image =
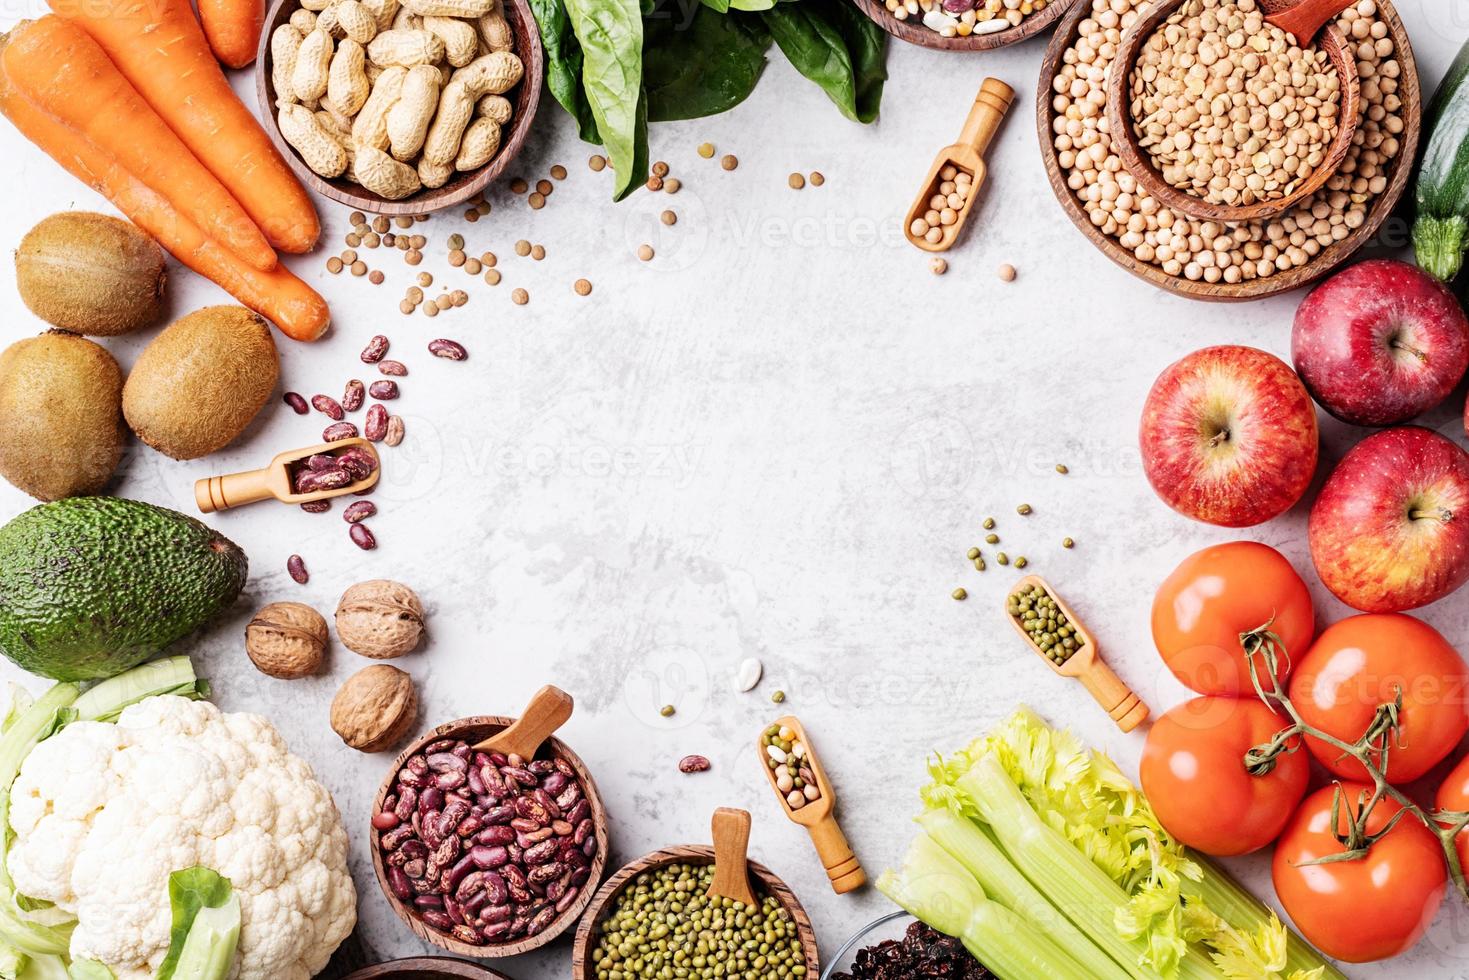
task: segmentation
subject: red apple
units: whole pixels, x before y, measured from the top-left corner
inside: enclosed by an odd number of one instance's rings
[[[1351,449],[1327,480],[1311,511],[1309,522],[1310,550],[1319,576],[1332,593],[1353,608],[1370,612],[1395,612],[1419,607],[1449,594],[1469,580],[1469,455],[1448,439],[1423,427],[1407,426],[1376,432]]]
[[[1306,297],[1296,312],[1292,336],[1292,357],[1296,370],[1312,395],[1329,413],[1346,422],[1366,426],[1392,426],[1424,413],[1446,399],[1469,367],[1469,322],[1455,296],[1444,284],[1415,266],[1387,258],[1359,262],[1326,280]]]
[[[1318,430],[1314,404],[1292,369],[1274,355],[1249,347],[1229,345],[1201,349],[1172,364],[1158,377],[1148,395],[1140,424],[1140,443],[1145,472],[1158,497],[1179,513],[1211,524],[1232,527],[1252,526],[1280,515],[1300,499],[1312,479],[1318,459]]]

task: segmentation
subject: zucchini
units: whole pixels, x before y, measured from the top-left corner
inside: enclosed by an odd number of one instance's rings
[[[1435,94],[1426,118],[1428,136],[1421,159],[1415,194],[1417,207],[1412,238],[1418,264],[1436,278],[1445,281],[1453,279],[1460,269],[1469,239],[1469,43],[1465,43]]]

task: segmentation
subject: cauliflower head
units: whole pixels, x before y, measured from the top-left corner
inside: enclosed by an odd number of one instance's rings
[[[208,702],[158,695],[125,709],[115,723],[76,722],[37,746],[25,760],[13,788],[10,821],[16,837],[7,863],[17,889],[26,896],[47,900],[78,917],[70,954],[105,962],[121,980],[145,980],[168,953],[171,916],[167,889],[169,873],[200,864],[228,878],[241,902],[242,927],[232,979],[241,980],[310,980],[356,925],[356,895],[346,864],[348,843],[335,803],[305,762],[290,753],[277,730],[261,715],[223,712]]]

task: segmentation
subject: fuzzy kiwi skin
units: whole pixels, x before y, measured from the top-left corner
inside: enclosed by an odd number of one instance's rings
[[[176,459],[187,460],[208,455],[232,443],[268,401],[279,377],[279,358],[267,321],[241,306],[218,306],[201,309],[170,324],[145,348],[134,365],[123,389],[122,408],[128,424],[144,443]]]
[[[0,475],[27,494],[43,501],[96,494],[105,487],[119,463],[127,437],[120,410],[123,377],[119,365],[109,352],[90,340],[63,331],[54,331],[16,342],[0,354]]]
[[[42,220],[25,235],[15,255],[18,292],[27,306],[40,318],[57,327],[82,335],[118,336],[155,323],[161,317],[166,276],[165,257],[159,245],[129,222],[102,214],[81,211],[56,213]]]

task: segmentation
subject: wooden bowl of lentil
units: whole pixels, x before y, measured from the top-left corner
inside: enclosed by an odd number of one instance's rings
[[[390,215],[420,215],[457,205],[476,197],[508,168],[523,146],[536,116],[544,75],[544,53],[538,29],[528,0],[502,0],[505,16],[514,37],[514,52],[523,63],[524,73],[519,83],[504,95],[513,105],[513,115],[502,137],[502,144],[488,163],[476,170],[457,174],[439,188],[426,188],[402,200],[387,200],[343,176],[327,180],[314,172],[282,135],[278,119],[272,68],[271,39],[273,32],[301,7],[300,0],[274,0],[267,14],[261,34],[255,69],[257,97],[264,127],[271,140],[305,186],[330,199],[368,213]]]
[[[1149,41],[1191,0],[1158,0],[1124,33],[1114,61],[1128,70],[1109,72],[1105,91],[1108,129],[1124,170],[1166,208],[1198,219],[1237,223],[1278,216],[1325,185],[1351,148],[1361,110],[1360,99],[1361,88],[1354,54],[1348,50],[1348,41],[1336,24],[1328,24],[1319,33],[1313,46],[1326,55],[1338,81],[1338,124],[1320,162],[1287,194],[1249,204],[1215,203],[1170,183],[1157,166],[1152,154],[1142,146],[1137,127],[1133,94],[1137,66]],[[1257,6],[1262,15],[1295,6],[1298,0],[1259,0]],[[1283,100],[1274,106],[1284,110]]]
[[[383,895],[397,916],[420,938],[458,956],[474,958],[501,958],[528,952],[547,944],[576,923],[592,902],[596,886],[605,870],[609,846],[607,813],[592,775],[580,758],[559,739],[553,736],[544,741],[536,759],[564,759],[574,770],[590,808],[598,847],[591,863],[590,876],[575,902],[538,934],[506,943],[475,945],[462,942],[427,925],[413,907],[396,896],[389,882],[380,842],[383,831],[370,826],[370,844],[374,870]],[[410,758],[424,751],[426,746],[444,739],[462,740],[474,744],[500,732],[515,722],[515,718],[499,716],[472,716],[440,725],[413,742],[398,755],[374,799],[372,814],[382,812],[387,797],[394,789],[398,774]]]
[[[1422,104],[1416,65],[1406,30],[1389,0],[1361,0],[1338,21],[1358,50],[1358,71],[1362,79],[1361,146],[1353,148],[1322,190],[1281,217],[1231,227],[1179,217],[1192,264],[1192,238],[1198,238],[1201,254],[1203,231],[1213,231],[1232,247],[1211,253],[1210,262],[1222,253],[1237,270],[1210,272],[1199,263],[1167,271],[1178,258],[1160,259],[1161,237],[1163,208],[1134,184],[1099,124],[1105,119],[1100,96],[1070,96],[1071,82],[1085,80],[1089,91],[1101,91],[1109,61],[1140,0],[1083,0],[1066,15],[1050,42],[1037,88],[1036,118],[1044,164],[1054,193],[1071,222],[1110,260],[1140,278],[1177,295],[1212,301],[1244,301],[1285,293],[1332,272],[1377,234],[1407,189],[1420,136]],[[1390,46],[1391,54],[1364,63],[1362,45],[1368,43]],[[1084,24],[1089,28],[1084,60],[1077,52]],[[1380,121],[1370,118],[1374,106],[1382,108]],[[1143,228],[1133,231],[1133,217],[1139,217]],[[1138,236],[1124,245],[1121,238],[1130,233]],[[1085,167],[1080,164],[1083,151],[1090,156]]]
[[[1049,0],[1043,8],[1025,16],[1019,24],[995,33],[948,37],[922,24],[921,12],[916,18],[899,19],[887,6],[885,0],[854,0],[857,7],[868,17],[893,36],[910,43],[939,50],[969,52],[990,50],[1021,42],[1042,33],[1056,23],[1071,7],[1085,0]],[[986,0],[976,0],[981,7]]]
[[[574,942],[571,972],[572,980],[600,980],[595,961],[596,950],[602,936],[602,925],[615,910],[617,898],[639,875],[678,864],[706,865],[714,863],[714,849],[708,846],[678,845],[655,851],[626,865],[607,881],[597,893],[577,930]],[[751,860],[747,866],[756,883],[756,890],[775,898],[794,923],[802,946],[806,980],[816,980],[820,975],[819,954],[815,932],[808,915],[792,890],[768,868]]]

